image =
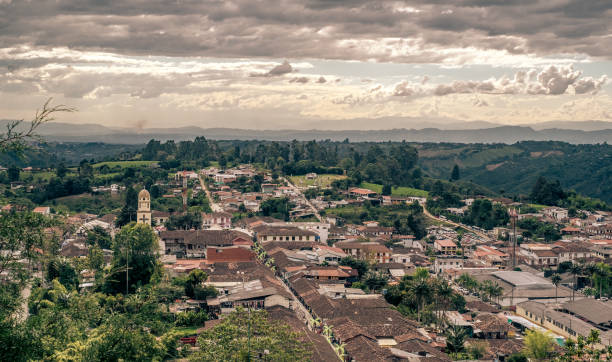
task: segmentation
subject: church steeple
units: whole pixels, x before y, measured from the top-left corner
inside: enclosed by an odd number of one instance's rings
[[[146,224],[150,226],[151,224],[151,210],[150,203],[151,201],[149,192],[145,189],[143,189],[139,192],[138,197],[137,223],[141,223]]]

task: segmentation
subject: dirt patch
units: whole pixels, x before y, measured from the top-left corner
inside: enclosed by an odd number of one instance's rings
[[[486,166],[486,168],[488,171],[492,171],[498,168],[507,162],[505,162],[505,161],[500,163],[494,164],[490,164]]]
[[[544,152],[530,152],[530,156],[534,158],[541,157],[543,153]]]

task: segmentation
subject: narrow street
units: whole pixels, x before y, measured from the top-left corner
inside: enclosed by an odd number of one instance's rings
[[[198,171],[197,175],[201,186],[205,192],[207,197],[208,198],[211,209],[214,212],[222,212],[223,210],[221,206],[215,203],[209,190],[200,173]]]
[[[454,226],[463,228],[477,235],[482,238],[486,239],[486,240],[490,239],[490,237],[482,232],[478,231],[467,225],[455,222],[447,219],[443,219],[435,216],[428,211],[425,207],[423,207],[423,211],[424,215],[430,218],[438,221],[444,223],[450,224]]]
[[[298,193],[305,202],[313,212],[316,218],[320,221],[322,221],[322,218],[317,209],[312,204],[304,195],[299,188],[298,188],[293,184],[286,178],[282,176],[282,180],[286,182],[288,186],[292,188],[294,192]]]

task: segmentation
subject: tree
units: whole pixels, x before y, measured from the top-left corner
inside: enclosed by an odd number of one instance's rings
[[[576,264],[572,264],[568,271],[573,275],[572,294],[572,300],[574,300],[575,292],[575,291],[577,287],[577,276],[582,273],[582,269],[580,265]]]
[[[64,178],[66,175],[68,171],[68,170],[66,166],[62,161],[57,167],[56,170],[56,176],[60,178]]]
[[[508,362],[528,362],[528,360],[526,356],[521,353],[516,353],[511,355],[505,360]]]
[[[560,184],[558,180],[553,181],[555,182],[549,182],[544,176],[540,176],[535,183],[530,195],[530,199],[534,202],[539,204],[548,205],[558,205],[561,201],[567,197]]]
[[[392,188],[391,184],[387,184],[389,183],[385,184],[384,184],[382,188],[382,195],[387,196],[391,195],[392,193]]]
[[[112,239],[109,233],[103,228],[99,226],[93,226],[95,227],[87,232],[87,243],[91,246],[97,246],[101,249],[110,249],[112,244]]]
[[[168,230],[184,230],[199,229],[202,224],[202,218],[201,213],[197,212],[188,212],[183,214],[175,215],[171,215],[165,224]]]
[[[450,180],[452,181],[456,181],[460,179],[460,173],[459,168],[457,164],[455,164],[452,170]]]
[[[119,214],[115,222],[117,227],[121,227],[131,222],[132,221],[136,220],[136,215],[138,204],[138,194],[134,188],[130,186],[127,188],[126,193],[124,205]]]
[[[85,159],[80,162],[78,169],[79,177],[89,179],[93,178],[93,168],[91,165],[88,160]]]
[[[162,343],[156,339],[153,335],[145,330],[142,325],[130,319],[125,315],[117,315],[101,326],[95,329],[84,345],[76,344],[72,345],[78,356],[85,361],[121,361],[160,360],[165,356],[166,352]]]
[[[447,340],[446,341],[446,347],[447,353],[456,353],[464,351],[464,343],[467,336],[467,332],[463,327],[455,325],[450,325],[447,331],[446,336]]]
[[[369,265],[366,260],[355,259],[355,258],[351,256],[347,256],[347,257],[342,258],[339,263],[340,265],[344,266],[348,266],[352,268],[353,269],[357,270],[359,278],[360,278],[366,274],[366,273],[369,269]]]
[[[526,356],[532,358],[536,360],[542,360],[548,357],[553,350],[553,339],[547,334],[543,332],[536,330],[531,330],[526,333],[524,340],[524,352]]]
[[[387,277],[381,273],[378,273],[373,271],[369,271],[363,275],[362,282],[371,290],[376,290],[376,291],[381,289],[387,285]]]
[[[113,293],[123,293],[127,290],[132,291],[136,289],[136,287],[147,284],[151,281],[152,276],[160,271],[160,267],[158,261],[158,244],[157,237],[148,225],[131,223],[123,227],[115,237],[113,244],[113,259],[111,265],[111,272],[107,277],[105,286],[107,291]],[[126,282],[128,286],[126,290]]]
[[[20,169],[14,165],[10,167],[9,167],[7,171],[9,181],[12,182],[14,182],[19,181],[20,177]]]
[[[558,303],[558,286],[562,279],[560,275],[556,273],[551,276],[551,281],[555,287],[555,299]]]
[[[611,269],[610,265],[601,262],[596,264],[595,272],[594,272],[593,276],[595,283],[594,283],[596,288],[599,292],[599,298],[603,297],[604,292],[608,295],[611,287],[611,282],[610,280],[612,276]]]
[[[286,324],[276,321],[268,321],[266,312],[262,310],[258,311],[247,311],[241,307],[230,314],[214,327],[201,333],[198,338],[200,349],[191,356],[192,360],[203,361],[249,361],[260,358],[272,361],[296,361],[309,359],[311,347],[308,342],[304,343],[302,335],[295,332]]]
[[[185,293],[188,297],[194,298],[200,300],[205,300],[208,296],[217,296],[217,290],[212,286],[207,287],[203,287],[202,284],[204,282],[208,279],[208,275],[203,270],[195,269],[189,273],[187,279],[184,283]]]
[[[96,245],[97,246],[90,247],[89,252],[88,258],[89,266],[93,271],[101,271],[104,266],[104,256],[103,252],[100,247]]]
[[[416,300],[417,310],[417,319],[420,323],[421,319],[421,313],[424,304],[424,300],[429,297],[432,293],[431,287],[429,282],[427,278],[415,278],[414,283],[412,283],[408,291],[410,296]]]
[[[263,216],[269,216],[283,220],[288,221],[289,219],[289,211],[292,207],[287,197],[283,197],[279,198],[271,198],[261,203],[260,209]]]
[[[69,290],[75,290],[78,286],[78,276],[73,266],[68,262],[64,260],[53,259],[55,260],[50,261],[47,270],[47,279],[50,281],[56,279],[64,286]]]

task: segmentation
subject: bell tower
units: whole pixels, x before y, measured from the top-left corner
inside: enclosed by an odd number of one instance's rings
[[[149,192],[145,189],[144,189],[139,192],[138,197],[137,223],[141,223],[146,224],[150,226],[151,224],[151,217],[150,196]]]

